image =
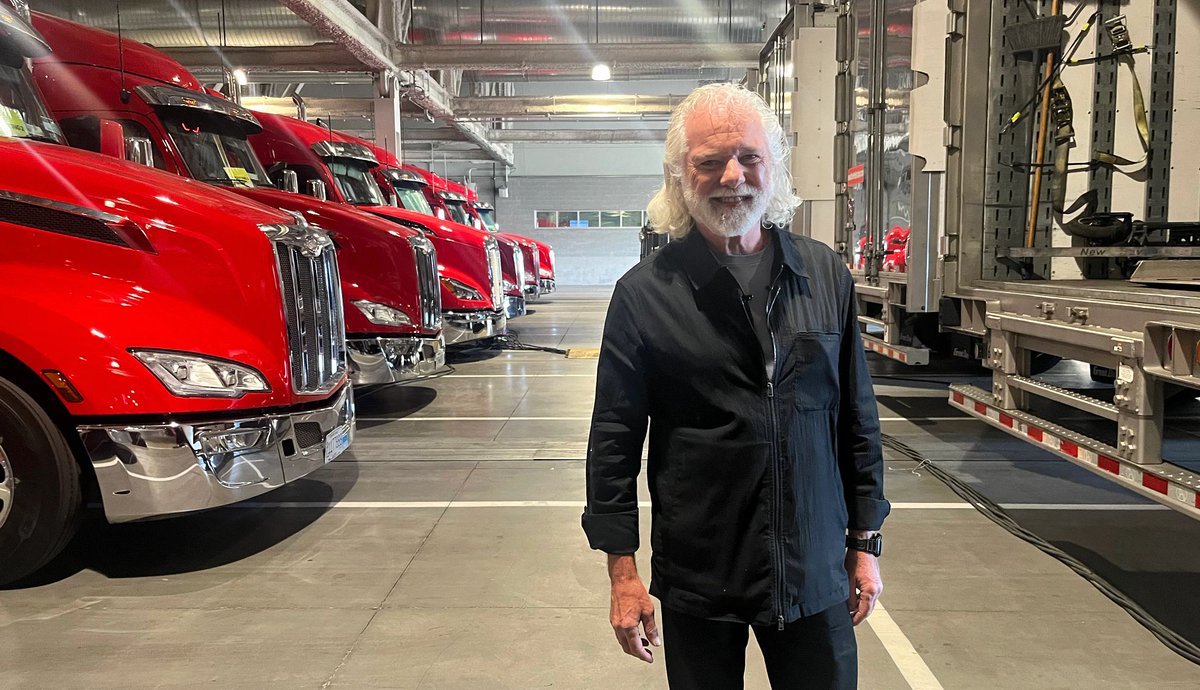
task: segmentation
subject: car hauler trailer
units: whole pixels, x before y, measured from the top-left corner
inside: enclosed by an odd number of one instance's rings
[[[122,122],[131,137],[136,129],[149,149],[147,162],[155,167],[223,187],[270,206],[301,214],[308,222],[331,233],[338,248],[351,375],[354,385],[382,384],[419,379],[436,373],[445,363],[436,254],[432,244],[417,230],[400,226],[353,208],[274,188],[246,138],[262,128],[253,113],[217,95],[207,93],[193,75],[173,59],[152,47],[94,28],[35,12],[33,24],[55,52],[33,62],[33,75],[55,118],[63,123],[69,140],[73,139],[72,121],[100,117]],[[88,137],[72,144],[88,146]]]
[[[86,498],[99,501],[109,522],[123,522],[206,509],[253,497],[303,476],[336,457],[350,444],[355,420],[347,376],[337,261],[330,238],[298,217],[216,189],[114,158],[69,148],[31,81],[25,60],[50,50],[22,16],[0,5],[0,261],[0,516],[0,582],[16,581],[49,561],[69,541]],[[93,133],[105,151],[123,158],[124,134],[119,123],[96,118]]]
[[[793,137],[796,190],[806,201],[792,229],[826,240],[842,252],[855,275],[868,348],[908,363],[927,362],[927,346],[955,340],[992,370],[992,388],[951,385],[951,403],[971,415],[1193,517],[1200,517],[1200,481],[1193,458],[1163,458],[1164,390],[1200,387],[1199,206],[1200,174],[1194,154],[1200,125],[1200,81],[1184,77],[1200,66],[1200,16],[1193,4],[1164,0],[1059,4],[960,0],[858,0],[842,5],[799,4],[765,48],[756,82]],[[1111,401],[1058,388],[1035,378],[1038,356],[1073,359],[1114,373]],[[1086,435],[1035,415],[1031,405],[1037,398],[1061,403],[1105,425]],[[903,271],[885,269],[883,239],[896,225],[908,231]]]
[[[351,206],[403,226],[421,230],[437,250],[445,343],[449,345],[488,338],[506,333],[507,323],[504,305],[499,249],[494,239],[472,228],[430,222],[427,216],[389,205],[370,171],[379,164],[368,147],[337,140],[334,132],[312,123],[280,115],[256,113],[264,131],[249,138],[256,153],[276,178],[290,170],[296,173],[302,186],[316,188],[331,201]]]

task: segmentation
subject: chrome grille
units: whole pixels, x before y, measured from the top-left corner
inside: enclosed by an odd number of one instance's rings
[[[294,241],[278,240],[273,243],[280,275],[289,345],[292,385],[294,392],[302,394],[317,394],[331,391],[338,385],[344,372],[346,359],[344,327],[339,279],[335,253],[332,248],[326,248],[313,257],[311,248],[306,248]]]
[[[496,238],[486,237],[484,241],[488,270],[488,277],[491,288],[491,297],[493,309],[502,309],[504,304],[504,294],[500,252]]]
[[[420,300],[421,328],[432,331],[441,325],[441,296],[437,266],[436,252],[431,242],[423,237],[414,236],[408,239],[412,248],[416,265],[417,285]]]
[[[540,273],[540,264],[541,260],[540,255],[540,247],[533,244],[530,265],[527,266],[527,275],[532,275],[533,278],[532,283],[536,285],[539,281]]]
[[[512,250],[515,279],[516,286],[518,290],[522,290],[525,282],[525,265],[523,252],[519,244],[514,244]]]

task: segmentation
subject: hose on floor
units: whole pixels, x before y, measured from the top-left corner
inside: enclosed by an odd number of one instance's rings
[[[519,332],[511,329],[507,334],[494,337],[489,345],[490,349],[510,350],[519,351],[539,351],[566,356],[568,352],[567,350],[545,346],[532,345],[522,342],[519,338]]]
[[[956,494],[969,503],[987,518],[1015,536],[1033,545],[1045,553],[1055,558],[1082,577],[1126,612],[1171,650],[1195,664],[1200,664],[1200,647],[1162,624],[1138,604],[1098,575],[1079,560],[1020,525],[1000,506],[973,488],[939,467],[914,449],[890,435],[882,434],[883,445],[918,463],[914,471],[925,470],[945,484]]]

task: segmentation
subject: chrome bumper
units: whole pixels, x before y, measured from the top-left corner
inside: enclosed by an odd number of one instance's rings
[[[525,295],[505,295],[505,313],[507,318],[511,319],[525,315],[527,311]]]
[[[333,459],[326,454],[344,449],[337,441],[353,438],[355,417],[350,385],[345,385],[328,406],[307,412],[239,418],[191,424],[170,423],[142,426],[81,426],[77,428],[95,470],[107,519],[114,523],[189,512],[222,506],[257,496],[306,475]]]
[[[541,294],[547,294],[555,291],[555,279],[540,279],[540,290]]]
[[[434,338],[412,336],[399,338],[363,338],[346,340],[351,368],[351,381],[356,386],[386,384],[423,378],[435,373],[445,366],[445,345],[441,336]]]
[[[443,335],[447,346],[505,334],[507,330],[507,317],[504,312],[490,311],[475,311],[471,312],[443,312]]]

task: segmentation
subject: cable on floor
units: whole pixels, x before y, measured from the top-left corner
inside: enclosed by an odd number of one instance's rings
[[[1138,604],[1113,586],[1079,560],[1020,525],[1000,506],[972,487],[938,466],[914,449],[888,434],[882,434],[883,445],[918,463],[914,471],[924,469],[948,486],[953,492],[969,503],[987,518],[1015,536],[1033,545],[1045,553],[1057,559],[1090,583],[1103,594],[1119,606],[1170,649],[1191,662],[1200,665],[1200,647],[1162,624]]]

